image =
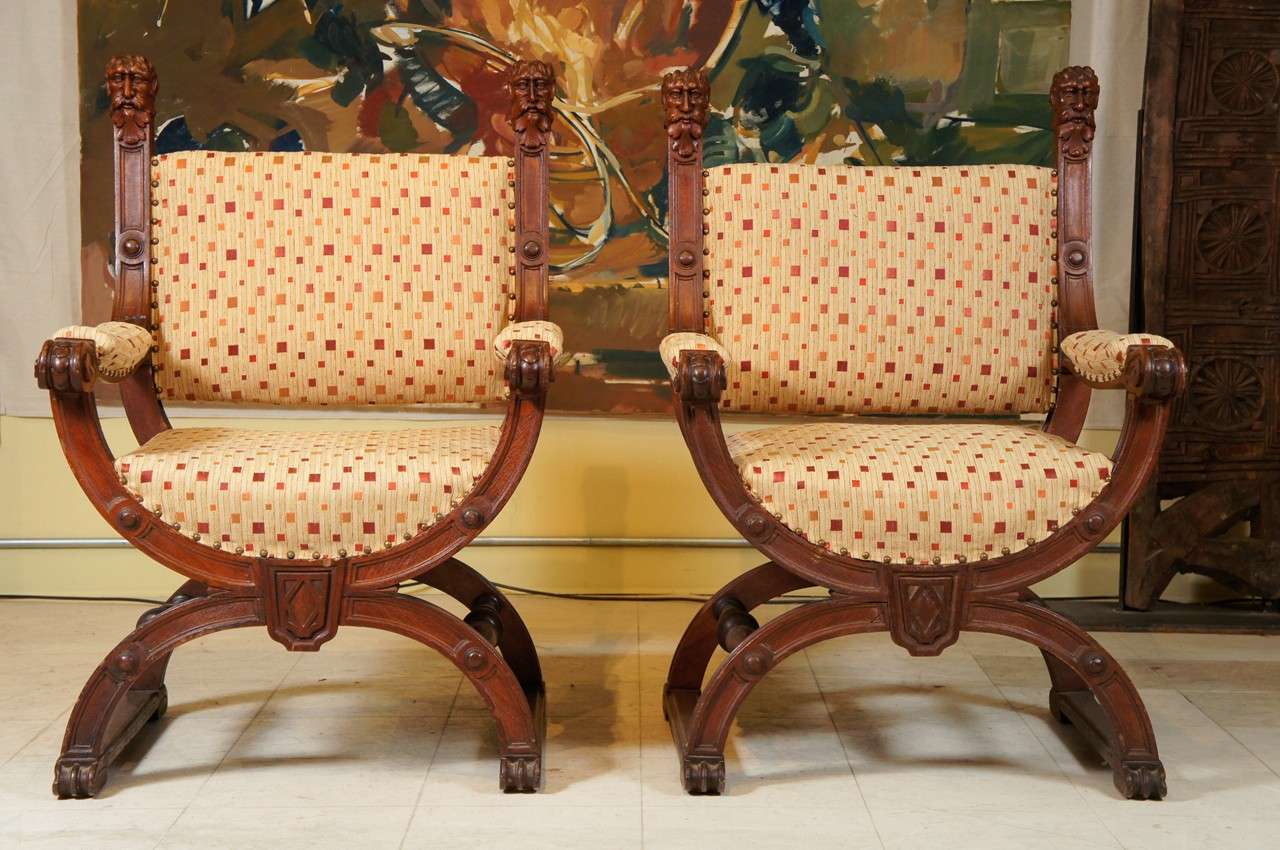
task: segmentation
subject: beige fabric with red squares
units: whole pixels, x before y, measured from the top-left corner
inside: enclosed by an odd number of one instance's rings
[[[200,543],[255,555],[330,557],[365,554],[405,540],[430,525],[470,491],[496,450],[501,429],[495,425],[472,425],[376,431],[297,432],[218,428],[188,428],[163,431],[136,450],[117,459],[114,465],[125,487],[166,522],[179,524],[181,532],[197,536]]]
[[[730,410],[799,413],[1008,413],[1044,412],[1049,408],[1054,368],[1054,178],[1051,170],[1034,166],[864,167],[750,164],[712,168],[708,174],[708,332],[731,353],[723,405]]]
[[[891,424],[821,423],[781,426],[731,435],[726,442],[745,482],[764,507],[810,541],[864,559],[916,564],[970,562],[1024,549],[1037,539],[1047,538],[1093,500],[1112,472],[1110,459],[1043,432],[1022,426],[991,424]]]
[[[1062,352],[1076,373],[1090,380],[1101,382],[1113,381],[1121,375],[1128,347],[1138,345],[1150,345],[1173,348],[1174,344],[1166,338],[1151,334],[1120,334],[1107,330],[1088,330],[1068,335],[1061,343]]]
[[[159,157],[152,168],[156,247],[153,277],[157,284],[158,385],[165,400],[247,402],[305,406],[484,402],[503,397],[502,374],[490,352],[506,320],[511,213],[508,209],[510,170],[502,158],[429,155],[183,152]]]

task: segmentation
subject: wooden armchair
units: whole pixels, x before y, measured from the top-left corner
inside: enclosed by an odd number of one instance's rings
[[[520,62],[510,75],[513,158],[309,153],[152,153],[156,74],[145,57],[124,55],[108,64],[107,81],[114,130],[116,280],[112,323],[64,329],[44,344],[34,367],[39,385],[49,391],[53,415],[69,465],[98,512],[131,544],[188,579],[162,607],[148,611],[91,675],[71,713],[53,787],[59,797],[91,797],[104,786],[110,763],[146,722],[166,711],[165,671],[171,652],[185,642],[220,630],[259,625],[290,651],[316,650],[345,625],[389,630],[431,646],[449,658],[482,694],[499,726],[501,787],[508,792],[538,789],[545,724],[542,680],[536,651],[518,614],[495,586],[453,556],[491,522],[521,479],[537,440],[561,332],[547,319],[547,162],[553,78],[543,62]],[[303,433],[216,428],[170,428],[163,401],[263,403],[302,407],[505,401],[505,421],[390,431]],[[93,391],[97,380],[117,382],[139,448],[116,458],[103,438]],[[397,588],[414,578],[453,597],[470,609],[464,620]]]
[[[836,636],[885,630],[912,655],[937,655],[965,629],[1017,637],[1041,648],[1052,680],[1051,711],[1077,726],[1112,766],[1116,786],[1128,798],[1161,799],[1166,785],[1151,725],[1138,693],[1118,662],[1084,631],[1041,604],[1029,588],[1089,552],[1123,518],[1152,471],[1173,402],[1186,380],[1182,357],[1166,339],[1097,331],[1091,280],[1090,155],[1099,87],[1091,68],[1067,68],[1055,77],[1052,92],[1058,166],[865,167],[753,164],[701,169],[701,135],[707,120],[708,79],[700,72],[674,72],[663,83],[670,191],[670,328],[661,350],[671,373],[676,417],[705,485],[732,525],[770,560],[722,588],[694,617],[674,653],[665,690],[665,708],[680,755],[684,787],[691,793],[720,793],[724,787],[724,745],[736,711],[756,683],[791,652]],[[1007,421],[786,424],[725,437],[720,410],[761,414],[1015,415],[1045,412],[1043,427]],[[1125,390],[1128,414],[1113,458],[1076,446],[1093,388]],[[780,594],[813,585],[829,589],[830,599],[799,607],[760,627],[749,611]],[[703,677],[717,644],[729,653],[704,686]]]

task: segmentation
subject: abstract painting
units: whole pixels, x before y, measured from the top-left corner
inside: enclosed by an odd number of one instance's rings
[[[662,73],[683,66],[705,67],[711,75],[713,116],[705,138],[707,164],[753,161],[869,164],[1047,163],[1050,155],[1048,88],[1053,72],[1067,62],[1070,0],[79,0],[82,161],[83,306],[86,322],[106,320],[110,303],[111,146],[102,68],[115,53],[144,52],[159,70],[157,149],[500,153],[506,148],[504,71],[515,58],[542,58],[556,69],[558,84],[552,165],[552,317],[563,327],[570,360],[561,367],[552,401],[561,411],[658,413],[671,397],[656,350],[666,325],[665,151],[657,95]]]

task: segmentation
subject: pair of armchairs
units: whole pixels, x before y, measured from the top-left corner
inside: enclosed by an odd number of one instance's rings
[[[518,62],[511,71],[511,158],[195,152],[152,156],[156,72],[143,57],[123,56],[107,67],[116,161],[116,283],[113,322],[61,330],[45,343],[35,366],[71,467],[96,509],[131,544],[189,579],[110,652],[86,684],[69,720],[53,788],[59,796],[93,796],[104,786],[111,761],[166,704],[165,665],[177,645],[218,630],[259,625],[289,650],[316,650],[344,625],[386,629],[430,645],[451,659],[486,699],[500,731],[500,787],[529,792],[540,787],[546,709],[536,649],[509,600],[455,555],[495,517],[520,479],[536,442],[562,337],[547,319],[548,173],[553,77],[543,62]],[[714,501],[769,561],[722,588],[693,618],[673,657],[664,700],[690,793],[724,790],[724,745],[738,706],[771,667],[800,648],[837,635],[886,630],[913,655],[939,654],[965,629],[1010,635],[1039,645],[1051,671],[1053,713],[1078,725],[1111,765],[1127,797],[1160,798],[1165,784],[1150,724],[1137,692],[1116,662],[1087,634],[1038,603],[1028,586],[1075,561],[1117,524],[1149,475],[1184,368],[1168,341],[1095,331],[1090,281],[1089,154],[1098,89],[1091,71],[1064,70],[1053,87],[1059,167],[866,168],[789,165],[700,166],[709,90],[705,74],[679,71],[665,78],[661,94],[669,140],[671,329],[660,350],[672,373],[676,418]],[[506,402],[503,424],[317,434],[169,426],[163,400],[316,406]],[[724,438],[720,410],[768,414],[1048,414],[1042,430],[1013,424],[859,423],[786,424]],[[1129,416],[1114,460],[1076,446],[1092,387],[1126,389]],[[114,458],[99,429],[94,383],[117,382],[139,449]],[[750,610],[778,595],[810,585],[830,589],[831,599],[797,608],[760,628]],[[398,589],[415,578],[464,603],[463,619]],[[717,645],[729,654],[703,686]]]

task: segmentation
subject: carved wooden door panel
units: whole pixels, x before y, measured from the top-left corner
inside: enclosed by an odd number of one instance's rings
[[[1186,353],[1190,372],[1188,392],[1176,411],[1160,461],[1157,485],[1129,521],[1123,598],[1128,606],[1148,609],[1177,571],[1209,574],[1244,592],[1280,598],[1280,235],[1280,4],[1271,0],[1152,0],[1143,129],[1140,263],[1143,272],[1135,325],[1168,336]]]

